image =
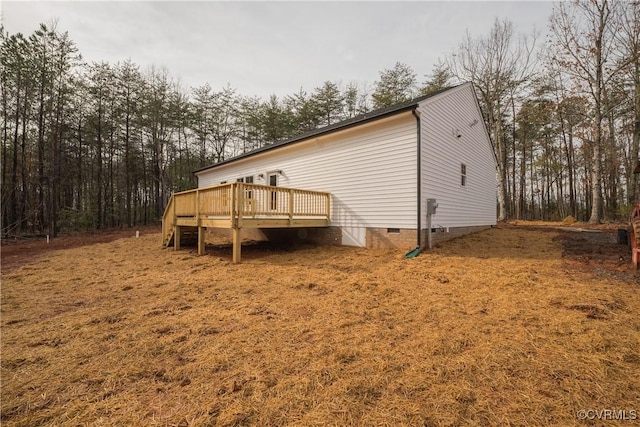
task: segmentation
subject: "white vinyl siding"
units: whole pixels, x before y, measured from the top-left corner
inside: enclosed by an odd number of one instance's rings
[[[454,89],[427,99],[419,107],[421,122],[421,141],[422,149],[421,166],[422,186],[421,191],[423,200],[435,198],[438,204],[437,212],[432,219],[433,226],[451,227],[492,225],[496,224],[496,177],[495,160],[490,142],[488,138],[471,84],[464,84]],[[461,164],[465,164],[466,174],[465,186],[461,185]],[[427,224],[424,206],[422,224]]]
[[[197,174],[200,188],[215,185],[223,181],[234,182],[240,177],[253,176],[255,184],[268,184],[269,174],[281,170],[277,177],[278,186],[331,192],[331,225],[346,227],[352,231],[351,241],[360,242],[363,228],[383,228],[416,229],[417,193],[416,120],[410,112],[403,112],[349,128],[310,138],[202,171]],[[494,225],[496,221],[496,187],[495,158],[471,84],[465,84],[421,101],[418,106],[421,126],[421,166],[422,226],[426,225],[426,198],[437,199],[438,209],[432,220],[433,227],[457,227]],[[463,166],[467,175],[462,185]]]
[[[393,228],[416,228],[417,160],[417,141],[416,120],[409,111],[327,135],[314,137],[197,173],[199,187],[215,185],[224,180],[232,182],[240,176],[254,175],[254,184],[268,184],[268,171],[281,170],[282,174],[278,176],[278,186],[330,192],[332,208],[331,225],[354,227]]]

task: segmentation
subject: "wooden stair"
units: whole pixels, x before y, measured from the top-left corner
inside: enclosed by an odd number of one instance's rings
[[[163,214],[162,231],[162,246],[165,248],[171,246],[175,246],[175,228],[178,218],[175,216],[174,207],[175,202],[174,195],[172,195]],[[180,240],[179,238],[180,246],[184,244],[188,246],[193,244],[197,245],[198,239],[198,226],[181,226],[177,228],[180,230]]]
[[[163,239],[162,246],[165,248],[173,245],[174,239],[174,232],[172,228],[168,233],[168,235],[163,236]]]
[[[198,227],[180,226],[180,244],[187,246],[193,246],[197,245],[198,239]],[[173,246],[175,241],[174,236],[174,231],[170,230],[165,237],[164,235],[163,243],[163,247]]]
[[[163,214],[162,225],[162,246],[165,248],[173,244],[174,240],[174,229],[175,221],[173,209],[174,209],[174,195],[172,195],[167,205]]]

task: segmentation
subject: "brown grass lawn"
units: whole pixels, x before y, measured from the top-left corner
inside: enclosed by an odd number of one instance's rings
[[[197,257],[192,249],[177,251],[161,249],[159,233],[52,252],[2,275],[1,297],[1,416],[3,426],[68,425],[198,425],[536,425],[602,425],[612,421],[577,419],[577,410],[625,409],[627,417],[640,412],[640,276],[627,267],[627,259],[599,262],[599,255],[612,257],[596,247],[575,255],[562,252],[568,237],[555,231],[507,227],[490,230],[444,244],[429,253],[407,261],[399,251],[300,246],[294,250],[259,246],[243,248],[244,264],[230,264],[230,249],[208,247],[206,256]],[[586,247],[580,241],[573,237],[573,247]]]

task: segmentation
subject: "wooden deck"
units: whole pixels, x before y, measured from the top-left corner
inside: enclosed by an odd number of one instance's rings
[[[280,187],[276,187],[238,182],[174,193],[168,203],[162,219],[162,247],[168,247],[173,243],[175,250],[180,249],[180,239],[190,232],[197,237],[199,255],[204,253],[204,233],[207,227],[233,229],[233,262],[238,263],[241,259],[240,229],[246,228],[325,227],[329,225],[330,215],[330,193]]]

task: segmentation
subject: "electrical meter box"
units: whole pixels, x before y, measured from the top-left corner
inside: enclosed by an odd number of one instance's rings
[[[436,214],[436,210],[438,206],[436,199],[427,199],[426,202],[426,211],[427,215],[434,215]]]

